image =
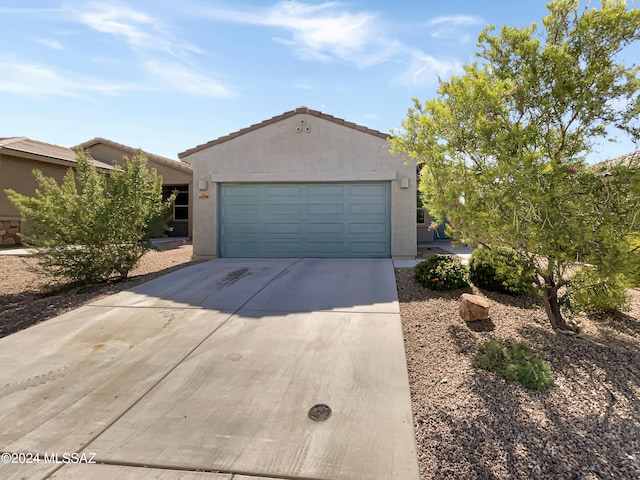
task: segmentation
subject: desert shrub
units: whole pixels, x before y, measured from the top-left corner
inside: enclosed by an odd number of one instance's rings
[[[130,158],[125,157],[123,163],[117,168],[107,173],[97,170],[88,153],[78,151],[75,171],[70,169],[61,184],[37,170],[33,172],[38,185],[35,196],[31,197],[6,189],[9,200],[19,209],[29,228],[29,235],[23,235],[24,242],[37,248],[35,256],[39,261],[38,267],[49,275],[73,283],[92,283],[111,278],[125,278],[144,253],[152,247],[150,239],[155,236],[161,236],[167,227],[165,221],[174,196],[166,200],[162,199],[162,179],[155,170],[148,171],[146,157],[140,152]]]
[[[498,340],[491,340],[482,344],[472,361],[473,367],[497,373],[510,381],[517,381],[527,388],[535,390],[544,390],[550,388],[553,384],[550,365],[546,362],[538,358],[528,346],[521,342],[502,342]]]
[[[471,282],[479,288],[511,295],[520,295],[533,291],[534,272],[526,260],[517,252],[508,248],[498,247],[496,248],[477,248],[471,256],[469,263],[469,275]]]
[[[619,311],[628,311],[630,307],[629,301],[625,292],[627,284],[624,275],[615,275],[607,277],[596,274],[594,267],[583,267],[574,274],[570,281],[571,289],[568,301],[568,307],[572,313],[584,312],[591,313],[607,313]]]
[[[469,286],[466,267],[460,263],[456,257],[448,255],[435,255],[420,263],[414,267],[414,278],[419,284],[428,289],[441,291],[448,290],[453,290]]]

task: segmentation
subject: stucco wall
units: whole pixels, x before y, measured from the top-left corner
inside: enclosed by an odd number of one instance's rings
[[[11,245],[19,242],[19,237],[14,236],[17,230],[23,231],[25,223],[20,223],[20,213],[9,200],[4,189],[12,189],[24,195],[34,196],[37,184],[32,172],[36,169],[42,171],[45,176],[55,178],[60,184],[69,167],[48,163],[0,154],[0,223],[0,244]]]
[[[387,141],[379,137],[347,127],[313,115],[300,113],[249,132],[225,142],[194,153],[184,159],[194,167],[194,216],[193,235],[194,255],[198,258],[214,258],[217,254],[217,242],[218,184],[223,183],[246,182],[320,182],[391,181],[391,251],[393,257],[414,257],[416,253],[416,170],[413,164],[405,164],[403,157],[390,155]],[[201,191],[197,187],[200,180],[207,180],[207,190]],[[408,179],[408,188],[401,188],[401,178]]]

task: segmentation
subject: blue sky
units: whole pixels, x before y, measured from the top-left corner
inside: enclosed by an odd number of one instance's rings
[[[0,136],[24,136],[69,147],[98,136],[172,158],[182,151],[302,105],[386,132],[399,126],[414,98],[434,98],[438,76],[445,78],[460,71],[462,64],[473,61],[477,35],[487,24],[523,26],[546,15],[545,0],[490,1],[464,0],[430,1],[351,1],[341,2],[295,1],[139,0],[126,2],[63,0],[4,0],[0,6],[0,106]],[[630,142],[606,143],[590,159],[594,161],[627,153],[635,149]],[[639,63],[640,51],[637,47],[625,54],[626,64]]]

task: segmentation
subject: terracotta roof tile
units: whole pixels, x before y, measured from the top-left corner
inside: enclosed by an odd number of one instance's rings
[[[292,110],[242,129],[187,150],[178,154],[179,158],[183,159],[193,154],[208,148],[228,141],[255,130],[291,117],[298,114],[306,114],[318,117],[331,122],[369,134],[384,139],[389,139],[392,135],[360,125],[321,112],[317,110],[313,110],[306,107],[299,107],[294,110]]]

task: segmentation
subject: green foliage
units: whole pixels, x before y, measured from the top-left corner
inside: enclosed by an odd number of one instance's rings
[[[437,98],[421,103],[417,99],[392,141],[393,150],[415,159],[421,166],[421,189],[425,204],[439,225],[448,220],[452,239],[472,244],[504,245],[520,253],[534,270],[551,324],[557,328],[571,328],[562,316],[558,292],[566,283],[573,264],[593,264],[605,276],[624,271],[629,249],[627,239],[640,229],[640,158],[602,169],[589,168],[584,161],[595,143],[613,131],[640,140],[640,68],[625,66],[619,57],[624,48],[640,40],[640,9],[627,9],[625,1],[602,1],[600,10],[590,7],[579,13],[578,0],[556,0],[548,4],[549,14],[543,20],[540,30],[536,24],[523,28],[504,27],[497,33],[492,25],[479,35],[479,62],[464,67],[464,73],[440,84]]]
[[[535,390],[545,390],[553,386],[550,364],[536,357],[530,348],[521,342],[510,342],[504,343],[498,340],[491,340],[482,344],[471,362],[474,367],[497,373],[510,381],[517,381],[527,388]]]
[[[503,247],[493,248],[476,248],[471,256],[469,263],[469,276],[472,283],[478,287],[492,291],[514,295],[519,295],[532,292],[535,273],[525,258],[514,250]]]
[[[147,250],[151,248],[150,238],[161,235],[167,227],[163,221],[173,200],[162,201],[162,181],[156,172],[147,170],[145,155],[139,153],[130,158],[125,157],[122,165],[107,174],[96,170],[88,153],[78,152],[75,172],[70,169],[60,186],[53,178],[46,177],[39,171],[33,171],[38,184],[35,197],[29,197],[10,190],[6,190],[9,199],[20,211],[28,226],[29,234],[22,237],[25,242],[37,248],[37,255],[41,268],[50,275],[75,283],[92,283],[113,277],[126,278],[129,272]]]
[[[441,291],[448,290],[453,290],[468,287],[469,285],[467,278],[467,268],[456,258],[449,255],[434,255],[414,267],[414,278],[419,284],[428,289]]]
[[[608,313],[620,311],[628,311],[630,307],[629,301],[625,293],[626,287],[624,275],[620,274],[609,277],[604,277],[598,273],[594,267],[584,267],[577,271],[570,281],[571,288],[567,304],[567,308],[574,314],[579,312],[598,313]]]
[[[626,258],[628,259],[624,273],[627,286],[631,288],[640,288],[640,233],[636,233],[627,240],[627,249]]]

